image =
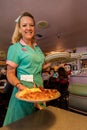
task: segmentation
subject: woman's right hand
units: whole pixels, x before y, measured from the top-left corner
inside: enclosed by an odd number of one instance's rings
[[[17,85],[17,87],[19,90],[20,91],[26,89],[27,89],[27,87],[20,83],[20,84]]]

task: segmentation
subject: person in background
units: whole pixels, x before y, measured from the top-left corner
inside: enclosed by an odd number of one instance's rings
[[[52,89],[56,89],[57,87],[57,74],[54,69],[55,68],[50,68],[50,76],[49,81],[48,85],[49,83],[49,88]]]
[[[58,81],[56,80],[58,80],[57,76],[58,76],[54,69],[55,68],[50,68],[50,76],[48,84],[48,89],[57,89],[58,91]],[[46,103],[48,107],[50,104],[51,106],[55,106],[56,108],[57,104],[57,99],[50,101]]]
[[[71,65],[69,64],[64,64],[64,67],[66,71],[69,78],[70,78],[71,72]]]
[[[34,85],[35,82],[36,86],[37,87],[41,86],[43,87],[42,73],[42,69],[44,69],[50,66],[51,64],[52,63],[45,64],[44,61],[45,57],[43,53],[40,48],[36,42],[35,37],[35,22],[34,18],[30,13],[26,12],[24,12],[18,19],[16,25],[15,30],[12,37],[12,43],[15,43],[9,47],[7,57],[6,63],[7,65],[7,78],[10,84],[11,84],[14,86],[12,94],[10,100],[8,108],[5,119],[3,125],[4,126],[5,126],[28,115],[31,114],[36,111],[37,107],[38,109],[42,109],[44,107],[44,103],[40,104],[36,103],[36,104],[23,101],[19,100],[15,97],[15,94],[19,91],[23,90],[27,88],[32,88]],[[30,80],[31,78],[31,82]]]
[[[69,95],[68,89],[69,83],[68,75],[64,67],[60,66],[62,67],[59,67],[57,71],[58,73],[58,89],[61,94],[60,98],[59,99],[59,107],[64,107],[62,108],[66,107],[67,110],[68,104],[67,98]]]
[[[7,68],[3,67],[1,69],[1,76],[0,77],[4,79],[6,79],[6,69]]]
[[[42,75],[44,87],[45,88],[47,89],[49,86],[48,87],[49,83],[48,85],[50,76],[49,71],[45,70],[43,70],[42,73]]]
[[[5,67],[2,67],[0,71],[0,86],[5,86],[7,79],[6,75],[6,71],[7,71]]]
[[[62,85],[60,86],[60,91],[63,91],[64,89],[66,90],[66,89],[68,89],[68,84],[69,84],[69,81],[68,81],[68,75],[64,67],[60,67],[58,68],[58,81]],[[63,90],[62,89],[63,89]]]
[[[71,73],[72,73],[71,69],[71,65],[69,64],[64,64],[64,67],[66,71],[67,72],[69,85],[71,84],[70,81]]]
[[[0,82],[0,86],[4,86],[3,92],[2,96],[3,94],[3,99],[7,102],[9,102],[10,97],[12,92],[13,87],[8,81],[6,76],[7,70],[7,68],[6,67],[2,67],[1,70]],[[8,104],[9,103],[7,103],[7,104]]]

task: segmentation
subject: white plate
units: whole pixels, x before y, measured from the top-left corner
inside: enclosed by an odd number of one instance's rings
[[[59,52],[57,53],[53,53],[46,56],[45,59],[46,62],[53,62],[57,61],[63,63],[70,58],[70,54],[67,52]]]

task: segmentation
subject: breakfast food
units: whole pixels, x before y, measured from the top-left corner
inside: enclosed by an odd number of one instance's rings
[[[56,89],[45,89],[41,87],[37,88],[26,89],[17,93],[16,92],[16,97],[21,100],[23,100],[31,102],[36,102],[49,101],[57,98],[61,95],[60,94]]]

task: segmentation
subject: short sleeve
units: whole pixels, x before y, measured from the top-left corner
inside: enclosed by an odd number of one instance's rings
[[[19,48],[15,45],[11,45],[8,50],[7,56],[7,60],[6,63],[9,63],[7,62],[12,63],[14,64],[17,65],[19,64],[19,62],[18,49]]]

